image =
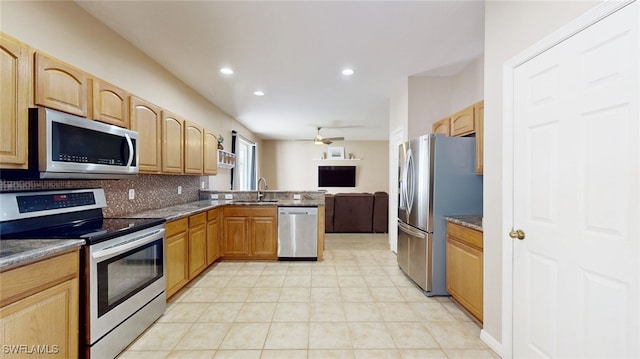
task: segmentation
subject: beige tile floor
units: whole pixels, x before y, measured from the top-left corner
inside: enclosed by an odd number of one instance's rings
[[[398,268],[395,255],[388,250],[387,235],[375,234],[327,234],[325,260],[321,262],[221,262],[212,266],[171,299],[164,315],[121,354],[119,359],[166,358],[412,358],[499,358],[479,338],[480,328],[447,297],[427,297],[408,280]]]

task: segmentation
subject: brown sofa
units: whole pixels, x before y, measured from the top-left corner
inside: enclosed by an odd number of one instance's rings
[[[386,192],[377,192],[373,194],[369,193],[351,193],[325,194],[325,232],[330,233],[334,232],[339,233],[386,233],[388,230],[388,196]]]

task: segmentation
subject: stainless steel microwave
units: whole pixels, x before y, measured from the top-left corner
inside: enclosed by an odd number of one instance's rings
[[[3,179],[97,179],[123,178],[138,175],[138,133],[127,129],[95,121],[46,108],[34,108],[29,110],[29,170],[4,170],[0,172]]]

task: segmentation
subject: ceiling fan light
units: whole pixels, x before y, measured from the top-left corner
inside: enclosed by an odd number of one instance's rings
[[[315,139],[314,142],[315,145],[321,145],[325,143],[320,139]]]
[[[220,69],[221,74],[230,75],[234,74],[234,72],[231,68],[225,67],[224,67]]]

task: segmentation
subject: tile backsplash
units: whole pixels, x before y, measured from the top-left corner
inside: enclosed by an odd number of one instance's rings
[[[150,175],[143,174],[130,179],[108,180],[52,180],[18,181],[0,180],[0,192],[68,189],[83,188],[103,188],[106,196],[108,207],[103,210],[105,217],[113,217],[122,216],[147,210],[156,209],[198,200],[201,183],[204,182],[207,188],[209,182],[208,177],[194,176]],[[130,201],[128,196],[130,188],[135,190],[135,198]],[[181,187],[182,194],[178,194],[178,187]]]

